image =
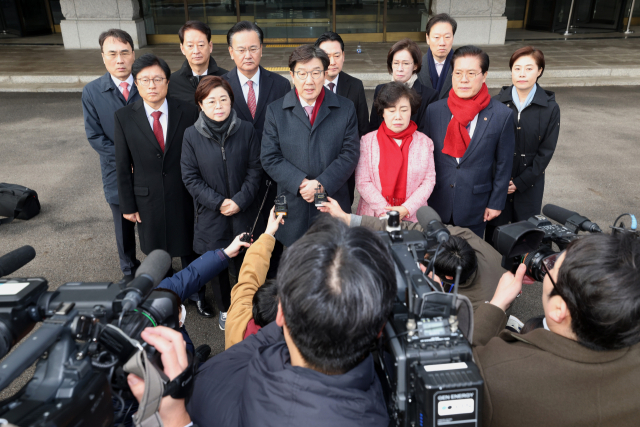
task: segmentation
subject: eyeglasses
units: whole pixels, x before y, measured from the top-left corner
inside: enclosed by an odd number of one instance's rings
[[[561,251],[561,252],[553,254],[542,260],[541,267],[545,272],[545,273],[549,278],[556,292],[561,296],[562,295],[557,287],[557,285],[550,273],[561,254],[566,251]]]
[[[157,77],[152,79],[145,78],[137,79],[138,84],[142,85],[143,86],[149,86],[150,82],[153,81],[155,85],[161,85],[166,78],[161,78]]]
[[[240,55],[244,55],[248,50],[252,55],[257,53],[261,49],[261,45],[260,47],[253,46],[247,49],[243,47],[237,49],[232,47],[233,50]]]
[[[467,76],[469,80],[473,80],[478,76],[482,74],[481,72],[472,72],[474,71],[464,72],[457,71],[453,72],[452,77],[457,80],[461,80],[465,75]]]
[[[315,70],[310,72],[304,71],[295,71],[294,74],[301,80],[306,80],[310,74],[313,80],[317,80],[324,76],[325,70]]]
[[[393,62],[392,64],[392,68],[394,69],[398,69],[402,64],[403,69],[409,68],[415,64],[412,62]]]
[[[114,59],[118,56],[121,56],[122,58],[126,58],[130,57],[132,53],[130,51],[112,52],[113,51],[105,53],[105,56],[110,59]]]

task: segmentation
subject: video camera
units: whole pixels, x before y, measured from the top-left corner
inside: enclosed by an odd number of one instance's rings
[[[132,397],[128,388],[123,365],[140,351],[144,352],[166,382],[165,395],[177,393],[173,381],[169,382],[163,373],[159,353],[140,338],[140,334],[146,327],[161,325],[175,329],[179,326],[177,297],[171,293],[153,290],[164,277],[171,263],[171,257],[165,251],[157,250],[150,253],[137,270],[135,279],[127,285],[120,283],[93,283],[73,282],[64,284],[55,291],[49,293],[47,280],[43,278],[26,278],[0,279],[0,357],[4,357],[16,343],[30,332],[37,322],[42,322],[41,326],[5,359],[0,368],[0,390],[4,389],[37,360],[36,369],[31,380],[14,396],[0,403],[0,418],[18,426],[111,426],[114,420],[114,406],[111,397],[121,401],[120,416],[125,408],[124,399]],[[26,246],[0,258],[0,275],[9,275],[36,256],[33,248]]]
[[[426,267],[432,269],[441,246],[450,237],[447,228],[436,218],[423,223],[424,232],[412,230],[401,230],[398,212],[390,211],[386,232],[379,233],[388,246],[395,264],[398,287],[398,297],[391,315],[383,330],[383,347],[378,353],[378,366],[386,398],[392,426],[434,426],[448,424],[480,426],[483,389],[483,380],[473,359],[471,346],[459,328],[460,302],[466,300],[466,321],[470,324],[473,313],[470,304],[466,298],[457,295],[462,268],[458,268],[452,293],[445,293],[440,285],[427,277],[418,267],[428,253],[430,262]]]

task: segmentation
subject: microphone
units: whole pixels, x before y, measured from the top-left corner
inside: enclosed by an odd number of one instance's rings
[[[552,219],[562,224],[571,229],[574,233],[580,230],[588,232],[603,232],[596,223],[592,222],[587,218],[578,214],[578,213],[552,204],[548,204],[543,207],[543,214]]]
[[[31,246],[27,245],[14,250],[0,258],[0,277],[6,276],[11,274],[24,266],[34,259],[36,255],[35,249]]]
[[[435,239],[436,243],[441,243],[446,241],[449,239],[450,233],[446,227],[442,224],[441,219],[437,212],[432,208],[428,206],[424,206],[419,208],[416,213],[416,217],[426,236],[428,241]]]
[[[129,311],[135,309],[151,292],[163,279],[167,271],[171,265],[171,256],[163,250],[158,249],[151,252],[142,263],[137,270],[134,278],[127,286],[125,290],[126,294],[123,299],[123,312]]]

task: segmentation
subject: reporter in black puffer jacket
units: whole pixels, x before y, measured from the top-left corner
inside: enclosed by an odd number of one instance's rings
[[[196,102],[202,110],[196,123],[185,131],[181,162],[183,182],[194,200],[195,220],[193,250],[199,254],[228,246],[236,235],[250,230],[258,214],[260,202],[256,197],[263,171],[260,162],[260,144],[252,124],[239,119],[232,108],[234,96],[231,88],[225,80],[215,75],[202,78],[195,95]],[[222,330],[230,302],[230,291],[229,270],[225,270],[218,277],[220,286],[214,286],[214,293],[220,312],[219,322]],[[230,264],[231,273],[237,276],[243,257],[238,255]],[[259,224],[254,232],[260,234],[264,228],[264,224]]]

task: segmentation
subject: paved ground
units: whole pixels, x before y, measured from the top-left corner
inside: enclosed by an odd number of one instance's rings
[[[544,51],[546,60],[545,83],[548,87],[571,86],[640,85],[640,37],[622,39],[519,40],[506,42],[504,46],[483,46],[492,60],[488,80],[489,87],[499,87],[510,82],[508,63],[513,52],[521,47],[532,44]],[[105,73],[104,65],[98,50],[67,50],[60,46],[32,45],[0,45],[0,91],[9,92],[13,91],[48,92],[80,91],[85,84]],[[363,80],[366,88],[373,89],[378,84],[389,80],[386,64],[386,56],[393,43],[362,43],[362,54],[356,54],[356,43],[346,43],[346,56],[345,71]],[[289,55],[295,46],[273,47],[265,45],[261,64],[288,76],[287,67]],[[152,52],[165,59],[173,71],[177,71],[185,60],[177,44],[146,47],[137,51],[137,55]],[[214,45],[213,55],[220,67],[230,69],[234,67],[225,45]],[[423,53],[427,48],[426,43],[419,43]]]
[[[85,139],[79,94],[4,94],[0,95],[0,182],[19,183],[38,190],[42,206],[42,214],[27,222],[19,221],[0,227],[0,255],[26,244],[34,246],[37,258],[13,276],[45,276],[49,281],[51,290],[68,281],[115,281],[120,279],[111,215],[103,195],[98,157]],[[635,87],[600,87],[585,89],[557,89],[557,100],[562,110],[562,123],[559,146],[547,172],[546,203],[553,203],[579,212],[606,229],[619,213],[630,212],[640,215],[640,197],[635,179],[640,175],[638,139],[635,125],[638,117],[637,101],[640,90]],[[205,319],[198,317],[193,306],[188,306],[187,327],[195,344],[209,343],[215,354],[223,349],[223,333],[218,329],[217,318]],[[516,303],[513,313],[523,319],[542,313],[539,285],[525,286],[524,294]],[[3,393],[0,398],[15,391],[25,380],[24,376]],[[368,91],[368,101],[371,106],[372,91]],[[174,267],[179,269],[179,263],[174,259]]]

